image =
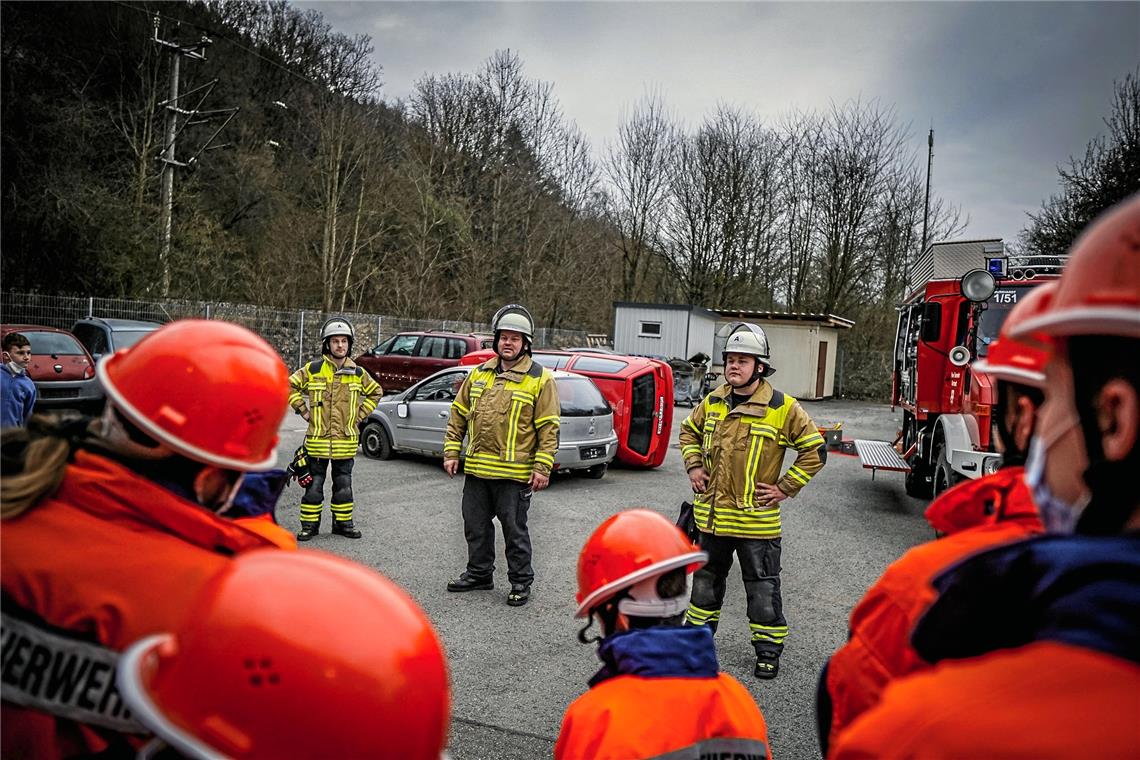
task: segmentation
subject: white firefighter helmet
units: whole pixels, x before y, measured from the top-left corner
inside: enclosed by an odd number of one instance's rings
[[[517,304],[509,304],[499,309],[492,319],[491,326],[497,340],[498,333],[503,330],[508,330],[520,333],[526,338],[528,342],[533,340],[534,331],[533,318],[526,308]]]
[[[347,336],[351,342],[354,338],[354,330],[352,325],[345,319],[341,317],[332,317],[325,321],[321,329],[321,337],[322,341],[334,336]]]
[[[758,362],[758,377],[767,377],[774,374],[775,370],[769,362],[769,345],[765,332],[756,324],[745,322],[735,322],[722,329],[721,334],[727,335],[722,355],[722,363],[727,362],[727,354],[734,353],[755,356]]]

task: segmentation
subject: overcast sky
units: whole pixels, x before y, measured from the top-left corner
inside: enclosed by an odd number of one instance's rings
[[[934,190],[971,216],[966,236],[1015,238],[1027,218],[1056,188],[1056,167],[1104,131],[1114,81],[1140,65],[1140,3],[560,3],[304,2],[297,5],[319,9],[338,32],[371,35],[384,75],[384,97],[404,98],[424,73],[472,72],[498,48],[518,51],[529,76],[552,82],[565,114],[578,123],[597,149],[613,137],[625,111],[651,87],[661,92],[672,110],[689,125],[697,124],[719,101],[744,107],[771,121],[793,109],[813,109],[856,98],[894,105],[901,121],[911,126],[915,148],[924,154],[926,129],[935,127]]]

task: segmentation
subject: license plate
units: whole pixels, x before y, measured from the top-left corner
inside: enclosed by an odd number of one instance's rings
[[[584,460],[599,458],[603,457],[605,453],[605,447],[599,446],[594,446],[590,447],[580,447],[580,458]]]
[[[78,389],[42,389],[39,396],[44,399],[55,399],[78,398],[79,394]]]

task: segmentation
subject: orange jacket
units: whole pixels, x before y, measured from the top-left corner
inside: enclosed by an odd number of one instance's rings
[[[712,679],[642,677],[630,675],[619,676],[594,687],[571,704],[565,715],[555,749],[555,760],[627,760],[656,757],[685,748],[695,748],[692,757],[721,756],[714,751],[729,752],[726,756],[758,760],[771,757],[768,744],[766,724],[755,702],[747,690],[731,676],[722,672]]]
[[[177,628],[185,609],[204,583],[226,563],[229,555],[278,543],[187,501],[109,459],[79,450],[56,493],[22,515],[4,521],[0,536],[0,584],[3,590],[3,669],[4,698],[0,711],[3,727],[0,750],[3,757],[58,758],[107,750],[125,752],[124,733],[133,733],[119,724],[131,721],[110,679],[116,653],[140,637]]]
[[[1140,665],[1102,652],[1045,640],[1015,650],[1001,650],[980,658],[946,661],[933,669],[896,681],[887,688],[879,705],[859,718],[838,739],[831,754],[835,760],[915,758],[941,759],[978,758],[1096,758],[1100,760],[1135,758],[1140,750]]]
[[[925,512],[929,523],[947,536],[912,549],[891,565],[854,608],[850,618],[848,642],[831,657],[826,670],[826,685],[831,704],[831,741],[858,716],[876,704],[888,682],[901,676],[930,666],[911,647],[909,637],[915,622],[937,597],[931,581],[945,569],[980,550],[1032,536],[1044,530],[1023,477],[1023,467],[1004,469],[978,480],[967,481],[941,495]]]
[[[676,752],[678,758],[723,757],[753,760],[770,759],[766,723],[751,695],[737,680],[719,670],[710,628],[704,626],[683,628],[662,626],[610,635],[598,647],[604,666],[591,681],[591,689],[567,709],[555,749],[555,760],[626,760],[657,757]]]

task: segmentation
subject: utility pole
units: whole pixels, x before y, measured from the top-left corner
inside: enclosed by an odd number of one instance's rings
[[[922,242],[920,254],[924,253],[927,246],[929,209],[930,201],[931,176],[932,170],[934,137],[933,139],[933,130],[931,127],[928,137],[928,161],[924,207]]]
[[[171,57],[169,99],[160,104],[166,111],[166,142],[160,159],[164,165],[161,189],[162,235],[159,257],[161,276],[161,297],[168,297],[171,283],[170,264],[174,179],[175,166],[185,166],[189,164],[177,162],[175,155],[177,139],[185,123],[180,128],[178,116],[191,116],[197,111],[188,111],[178,108],[179,94],[180,61],[182,57],[205,61],[204,49],[213,42],[204,35],[198,42],[185,45],[172,41],[163,40],[159,36],[159,18],[155,15],[153,42],[168,51]],[[194,93],[203,88],[197,88]]]

